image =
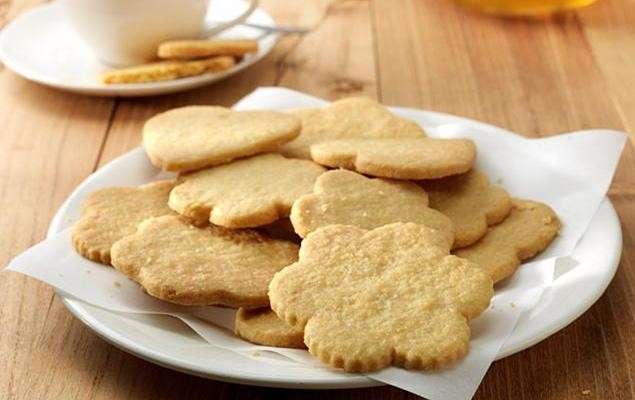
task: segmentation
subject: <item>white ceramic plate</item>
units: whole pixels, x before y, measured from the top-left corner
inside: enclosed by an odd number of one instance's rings
[[[188,373],[219,380],[265,386],[295,388],[349,388],[375,386],[381,384],[362,376],[317,369],[281,360],[275,368],[254,358],[210,346],[184,325],[172,317],[119,314],[94,307],[70,298],[63,293],[58,293],[70,311],[98,334],[119,348],[155,363]],[[523,350],[542,340],[568,325],[590,307],[602,294],[613,277],[619,263],[622,241],[620,226],[616,213],[609,200],[605,199],[573,254],[573,258],[579,263],[565,274],[559,276],[545,292],[530,314],[522,318],[498,355],[499,359]],[[70,226],[77,217],[80,201],[89,192],[99,187],[121,184],[142,184],[129,172],[148,167],[142,148],[138,148],[108,164],[84,181],[63,204],[52,221],[48,234],[52,235]],[[485,130],[503,132],[500,128],[478,122],[440,113],[422,112],[424,119],[434,125],[470,122]],[[127,177],[125,183],[115,179],[114,175]],[[398,114],[400,108],[392,108]]]
[[[221,80],[242,70],[260,60],[272,50],[277,40],[277,35],[271,34],[264,36],[261,30],[238,26],[224,32],[220,37],[245,38],[259,38],[259,49],[257,53],[247,56],[233,68],[219,73],[210,73],[192,77],[154,83],[105,85],[98,81],[99,74],[110,67],[100,62],[65,21],[61,7],[54,3],[30,9],[18,16],[0,32],[0,61],[13,71],[27,79],[49,86],[77,93],[100,96],[143,96],[173,93],[203,86]],[[207,25],[213,25],[216,20],[230,19],[244,8],[244,3],[240,1],[225,1],[211,3],[207,21]],[[275,22],[263,9],[256,9],[247,21],[263,25],[274,26]]]

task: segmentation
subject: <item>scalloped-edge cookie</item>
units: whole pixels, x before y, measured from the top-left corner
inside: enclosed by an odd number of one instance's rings
[[[511,198],[501,186],[491,185],[487,177],[479,171],[473,170],[468,173],[435,180],[421,181],[421,185],[428,194],[430,207],[439,211],[451,219],[454,224],[455,234],[454,248],[460,248],[468,246],[476,242],[487,233],[488,226],[496,225],[505,219],[510,213],[512,206]]]
[[[293,202],[302,195],[310,192],[317,177],[323,173],[326,169],[308,160],[288,159],[278,154],[271,153],[243,159],[227,164],[184,175],[179,178],[179,182],[170,194],[169,207],[198,224],[208,221],[214,224],[230,228],[258,227],[288,216]]]
[[[311,158],[319,164],[331,167],[339,167],[374,176],[397,179],[435,179],[467,172],[472,168],[476,155],[476,148],[473,142],[468,139],[398,138],[400,139],[345,139],[322,142],[311,146]]]
[[[168,80],[172,80],[185,77],[200,75],[204,73],[224,71],[234,66],[236,62],[234,57],[220,56],[205,59],[193,60],[168,60],[145,64],[124,68],[110,70],[101,74],[100,79],[104,84],[119,84],[140,83],[155,82]]]
[[[321,227],[338,224],[355,226],[366,229],[371,229],[397,222],[409,222],[418,223],[439,230],[443,230],[452,234],[453,228],[452,221],[441,213],[428,207],[428,197],[425,191],[415,183],[404,181],[396,181],[377,178],[371,179],[357,173],[345,170],[332,170],[321,175],[316,181],[312,193],[300,197],[293,205],[290,218],[295,231],[302,237]]]
[[[157,53],[158,57],[164,59],[188,59],[217,56],[229,56],[240,57],[246,54],[257,52],[258,48],[258,41],[249,39],[193,39],[189,40],[172,40],[161,43],[158,48]]]
[[[366,97],[351,97],[335,101],[325,108],[317,109],[300,109],[292,112],[302,120],[302,130],[300,136],[281,147],[280,152],[287,157],[310,159],[310,146],[321,141],[348,138],[416,138],[425,137],[425,132],[417,123],[394,115],[389,109],[376,101]]]
[[[270,284],[269,293],[272,308],[279,317],[289,324],[304,329],[304,341],[311,353],[331,366],[353,372],[363,372],[379,370],[392,364],[414,369],[432,369],[444,366],[464,356],[468,350],[470,334],[468,320],[477,316],[487,308],[493,293],[493,283],[488,274],[471,262],[449,254],[452,238],[436,230],[413,223],[396,223],[368,231],[354,226],[332,225],[313,232],[302,242],[299,261],[276,274]]]
[[[171,214],[175,214],[167,205],[169,193],[174,185],[174,181],[159,181],[136,187],[112,187],[99,190],[90,194],[83,203],[80,219],[75,223],[72,233],[72,244],[79,254],[88,259],[105,264],[110,264],[110,251],[113,244],[124,236],[134,233],[138,224],[147,218]]]
[[[301,127],[301,121],[291,114],[271,111],[239,111],[217,106],[188,106],[170,110],[156,115],[148,120],[143,127],[143,145],[152,163],[159,168],[170,171],[190,171],[227,163],[235,159],[273,150],[283,143],[288,142],[299,135]]]
[[[251,309],[240,308],[237,312],[235,318],[235,331],[236,335],[250,342],[267,346],[306,349],[303,339],[303,330],[299,328],[291,326],[280,320],[277,316],[268,306],[267,308]]]
[[[454,251],[455,255],[469,260],[477,264],[492,277],[493,281],[497,282],[513,274],[523,261],[533,257],[547,248],[555,238],[561,225],[556,213],[547,205],[534,201],[518,199],[513,199],[513,207],[509,215],[503,222],[490,228],[485,236],[473,245]]]
[[[222,305],[232,307],[261,307],[268,306],[267,287],[274,274],[295,261],[298,253],[298,246],[290,242],[272,239],[251,230],[230,230],[215,226],[200,228],[192,226],[178,216],[164,216],[145,220],[139,226],[137,232],[118,241],[111,247],[112,263],[115,268],[141,285],[150,295],[169,302],[185,305]]]

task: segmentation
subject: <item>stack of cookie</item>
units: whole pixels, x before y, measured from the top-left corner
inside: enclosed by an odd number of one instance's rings
[[[246,40],[210,39],[208,40],[175,40],[161,43],[157,51],[157,58],[161,61],[130,67],[111,70],[104,72],[100,78],[102,83],[109,84],[134,83],[144,83],[170,80],[214,72],[220,72],[231,68],[247,54],[257,52],[259,43],[255,40]]]
[[[88,197],[73,233],[73,243],[78,252],[89,259],[111,265],[141,285],[148,294],[170,302],[188,305],[219,305],[237,308],[235,333],[249,341],[272,346],[306,348],[325,363],[349,371],[374,371],[392,364],[417,369],[439,368],[467,354],[470,335],[468,321],[488,308],[495,283],[511,275],[522,262],[546,248],[559,231],[559,219],[546,204],[513,198],[473,167],[477,149],[470,139],[430,139],[416,123],[397,117],[382,105],[365,97],[340,100],[323,109],[306,109],[283,113],[268,111],[238,111],[212,106],[193,106],[171,110],[151,118],[144,126],[143,144],[151,162],[164,170],[178,172],[177,180],[152,183],[136,188],[107,188]]]

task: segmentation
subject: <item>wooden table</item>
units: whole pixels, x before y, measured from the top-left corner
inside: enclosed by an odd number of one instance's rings
[[[219,104],[228,106],[258,86],[284,85],[330,99],[357,94],[373,96],[387,104],[418,107],[472,117],[533,137],[587,128],[614,128],[635,134],[635,2],[631,0],[601,0],[595,5],[577,13],[546,20],[502,20],[466,11],[445,0],[392,0],[304,1],[266,0],[263,5],[282,23],[314,27],[304,38],[285,37],[272,54],[256,66],[217,85],[177,95],[135,99],[99,99],[63,93],[27,82],[0,65],[0,181],[2,220],[0,227],[0,255],[3,266],[15,255],[43,238],[50,219],[70,191],[93,171],[139,143],[141,126],[148,117],[164,109],[189,104]],[[182,374],[142,361],[104,342],[67,311],[48,286],[15,273],[0,274],[0,399],[80,398],[100,399],[193,398],[407,398],[415,397],[392,387],[327,392],[275,390],[216,382]],[[609,194],[623,222],[624,254],[617,275],[602,298],[573,324],[532,348],[493,364],[478,391],[476,399],[630,399],[635,397],[635,168],[634,149],[629,142]],[[37,2],[28,0],[1,0],[0,25]]]

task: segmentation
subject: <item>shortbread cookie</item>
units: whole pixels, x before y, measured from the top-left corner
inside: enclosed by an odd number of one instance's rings
[[[423,129],[415,122],[398,117],[393,114],[383,105],[369,98],[363,97],[352,97],[333,102],[328,107],[321,109],[301,109],[293,112],[302,119],[302,132],[299,137],[281,147],[280,151],[284,155],[289,157],[310,159],[310,145],[328,140],[351,138],[419,138],[425,136]]]
[[[233,39],[203,39],[199,40],[175,40],[164,42],[160,44],[157,52],[158,57],[164,59],[191,59],[216,56],[232,56],[239,57],[249,53],[257,52],[258,48],[258,41],[246,39],[245,40]]]
[[[490,228],[488,232],[480,241],[470,246],[456,251],[456,255],[467,259],[477,264],[491,276],[495,283],[513,274],[521,263],[521,262],[534,256],[548,247],[558,233],[560,226],[559,219],[553,210],[545,204],[527,200],[513,199],[513,207],[509,216],[500,224]]]
[[[210,72],[218,72],[226,70],[235,65],[235,61],[233,57],[223,56],[190,61],[163,61],[107,71],[103,73],[100,78],[103,83],[108,84],[119,84],[144,83],[171,80],[191,76],[199,75]]]
[[[164,216],[146,220],[140,224],[137,232],[118,241],[112,247],[112,263],[115,268],[137,282],[152,296],[174,303],[186,305],[221,305],[233,307],[260,307],[268,305],[267,286],[274,274],[297,259],[298,246],[290,242],[271,239],[251,230],[229,230],[214,226],[203,228],[194,227],[177,216]]]
[[[449,255],[452,238],[439,231],[414,223],[394,223],[370,231],[351,226],[332,225],[313,232],[302,242],[299,261],[276,274],[270,284],[269,293],[272,308],[280,318],[289,324],[305,330],[304,341],[310,352],[329,365],[353,372],[375,371],[392,364],[417,369],[428,369],[441,367],[465,355],[468,349],[470,334],[468,320],[475,317],[487,308],[493,293],[493,284],[488,274],[470,261]]]
[[[299,119],[289,114],[270,111],[235,111],[227,108],[215,106],[190,106],[173,109],[156,115],[146,122],[143,129],[143,144],[153,165],[169,171],[189,171],[226,163],[234,159],[272,150],[297,136],[300,132],[301,124]]]
[[[452,234],[453,228],[451,220],[441,213],[428,207],[428,197],[425,191],[414,183],[403,181],[394,181],[377,178],[372,179],[351,171],[341,170],[333,170],[323,174],[317,179],[312,193],[302,196],[294,203],[291,213],[291,219],[295,231],[302,237],[321,227],[338,224],[351,225],[366,229],[371,229],[396,222],[414,222]]]
[[[288,216],[293,202],[302,195],[310,192],[317,177],[324,172],[324,168],[308,160],[287,159],[278,154],[269,153],[235,161],[230,164],[223,165],[184,175],[179,178],[179,182],[170,194],[169,207],[198,224],[209,221],[214,224],[230,228],[258,227]]]
[[[474,243],[486,234],[488,227],[500,223],[509,215],[512,207],[511,199],[505,190],[499,186],[491,185],[485,175],[478,171],[473,170],[468,173],[435,180],[422,181],[421,185],[429,195],[430,207],[436,209],[450,218],[454,224],[455,234],[454,248],[465,247]]]
[[[139,223],[148,218],[175,213],[167,205],[169,193],[174,186],[174,181],[160,181],[137,187],[115,187],[107,188],[91,193],[83,203],[81,217],[74,225],[72,235],[72,243],[80,255],[91,260],[110,265],[110,254],[111,246],[118,240],[127,235],[134,233]]]
[[[237,311],[235,319],[235,334],[252,343],[269,346],[291,348],[298,348],[302,349],[306,348],[303,341],[303,330],[299,328],[291,326],[280,320],[277,316],[269,307],[265,308],[253,309],[250,310],[241,308]]]
[[[475,160],[476,150],[474,143],[468,139],[435,139],[429,138],[409,139],[402,138],[398,139],[347,139],[324,142],[311,146],[311,156],[314,161],[325,166],[345,168],[369,175],[397,179],[435,179],[466,172],[471,169]]]

